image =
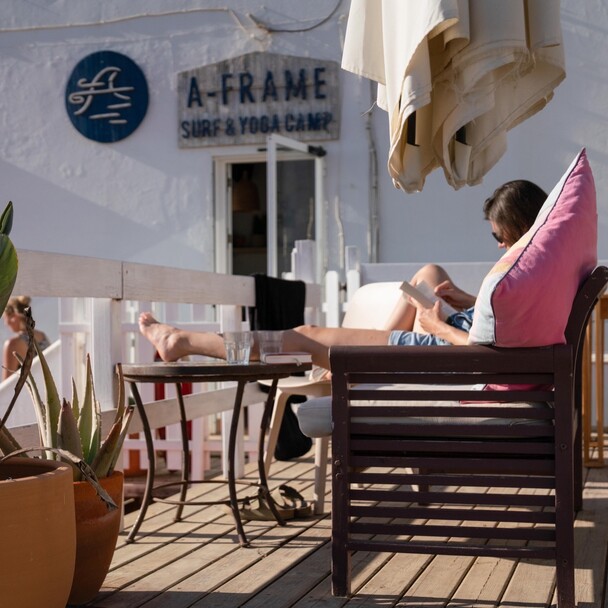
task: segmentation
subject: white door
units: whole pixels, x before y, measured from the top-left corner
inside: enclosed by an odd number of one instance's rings
[[[325,250],[326,246],[324,200],[324,149],[274,134],[268,137],[267,188],[267,227],[268,249],[267,272],[269,276],[279,276],[290,269],[291,252],[296,240],[310,239],[315,241],[317,253],[317,282],[320,281],[325,269]]]
[[[317,281],[321,281],[325,268],[325,228],[323,182],[324,176],[324,149],[272,134],[268,139],[267,149],[250,154],[217,157],[215,161],[216,199],[215,213],[216,237],[216,271],[221,272],[247,275],[259,272],[278,277],[291,269],[291,254],[295,241],[307,239],[316,241]],[[257,190],[258,196],[250,195],[253,190]],[[264,238],[260,239],[260,231],[264,231]]]

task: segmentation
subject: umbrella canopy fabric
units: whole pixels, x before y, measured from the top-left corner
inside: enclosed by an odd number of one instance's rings
[[[388,170],[395,186],[408,192],[421,191],[427,175],[435,168],[442,167],[447,180],[454,188],[478,183],[506,151],[506,132],[543,108],[553,96],[554,89],[565,77],[564,58],[558,0],[400,0],[351,0],[342,64],[344,69],[378,82],[377,104],[389,114],[390,143]]]

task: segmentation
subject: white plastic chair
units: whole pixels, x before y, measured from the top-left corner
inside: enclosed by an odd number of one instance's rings
[[[400,288],[401,282],[379,282],[364,285],[357,289],[348,303],[341,327],[352,328],[383,329],[398,300],[402,295]],[[311,380],[308,376],[299,378],[295,376],[279,381],[266,445],[265,462],[266,474],[268,475],[273,457],[282,420],[288,399],[293,395],[302,395],[310,398],[328,396],[331,392],[331,382],[327,380]],[[329,437],[315,438],[315,478],[313,496],[314,514],[322,514],[324,509],[326,477]]]

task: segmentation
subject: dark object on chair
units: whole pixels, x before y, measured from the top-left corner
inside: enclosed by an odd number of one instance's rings
[[[566,331],[567,344],[538,348],[500,348],[484,346],[445,347],[340,347],[331,349],[333,434],[332,477],[332,583],[334,595],[343,596],[350,594],[350,553],[356,550],[435,554],[553,559],[557,569],[557,597],[560,608],[574,608],[574,517],[582,502],[581,390],[581,354],[584,331],[592,309],[608,281],[608,268],[598,267],[582,286],[574,301]],[[554,391],[538,389],[493,393],[428,385],[468,385],[480,383],[554,385]],[[401,385],[378,391],[372,385]],[[446,520],[466,522],[464,526],[446,524]],[[454,492],[455,485],[468,488],[466,492]],[[373,407],[360,403],[374,399]],[[419,469],[417,473],[405,472],[405,468]],[[379,472],[368,467],[390,468]],[[437,406],[424,402],[442,400]],[[414,492],[413,483],[422,489]]]
[[[293,281],[275,278],[260,274],[254,274],[256,306],[249,309],[250,322],[252,330],[281,330],[290,329],[304,323],[304,313],[306,293],[306,287],[304,281]]]
[[[255,284],[256,307],[250,309],[251,329],[256,330],[281,330],[290,329],[304,323],[304,314],[306,290],[304,281],[292,281],[254,274]],[[306,397],[294,396],[289,398],[284,413],[274,454],[276,459],[284,461],[299,457],[307,453],[312,446],[312,439],[304,435],[301,431],[291,405],[304,401]]]
[[[286,461],[305,455],[312,448],[313,439],[303,434],[299,426],[298,420],[292,408],[292,403],[302,402],[306,400],[306,396],[293,396],[288,399],[284,412],[274,453],[275,460]]]

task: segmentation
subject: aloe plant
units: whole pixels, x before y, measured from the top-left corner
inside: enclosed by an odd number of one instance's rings
[[[34,448],[28,447],[22,448],[6,428],[0,430],[0,452],[8,455],[27,454],[33,451],[40,451],[49,459],[60,459],[72,465],[74,481],[86,481],[92,484],[101,498],[112,508],[117,506],[98,483],[98,479],[111,475],[115,468],[134,409],[132,405],[125,405],[124,386],[120,365],[117,371],[119,378],[119,392],[118,405],[113,424],[105,439],[101,439],[101,408],[95,394],[90,358],[87,354],[86,369],[86,379],[84,397],[80,400],[74,380],[72,380],[72,403],[60,397],[50,369],[42,351],[31,334],[30,341],[40,360],[45,387],[44,400],[33,377],[29,372],[26,383],[35,407],[41,440],[41,447]]]
[[[43,399],[33,376],[29,374],[27,385],[35,407],[43,446],[68,452],[88,465],[98,479],[109,475],[113,472],[121,450],[134,409],[131,405],[125,406],[124,387],[119,367],[119,401],[113,424],[104,440],[101,436],[101,408],[95,394],[93,376],[90,358],[87,354],[86,367],[86,381],[82,401],[79,397],[74,380],[72,380],[72,398],[71,403],[64,398],[60,399],[55,381],[42,351],[34,340],[34,345],[41,364],[47,398]],[[84,477],[81,469],[74,467],[74,481],[81,481]],[[52,452],[46,457],[53,457],[57,454]]]
[[[49,459],[61,458],[72,465],[75,481],[87,480],[94,485],[99,495],[111,506],[116,506],[97,482],[98,478],[109,476],[114,471],[134,408],[130,405],[125,407],[124,384],[120,367],[116,370],[119,375],[119,399],[114,422],[105,439],[101,439],[101,408],[95,394],[92,370],[89,356],[87,356],[86,381],[82,402],[79,398],[74,381],[72,381],[72,403],[60,398],[51,372],[43,353],[34,339],[34,322],[28,309],[26,315],[26,330],[29,340],[27,354],[21,362],[18,381],[15,387],[14,395],[0,424],[0,453],[6,457],[40,451]],[[42,448],[22,448],[4,425],[24,384],[27,384],[35,406]],[[3,311],[10,297],[17,277],[18,265],[17,253],[9,236],[13,221],[13,205],[10,201],[0,217],[0,311]],[[34,379],[30,372],[32,360],[37,354],[40,360],[45,386],[45,400],[41,395]]]

